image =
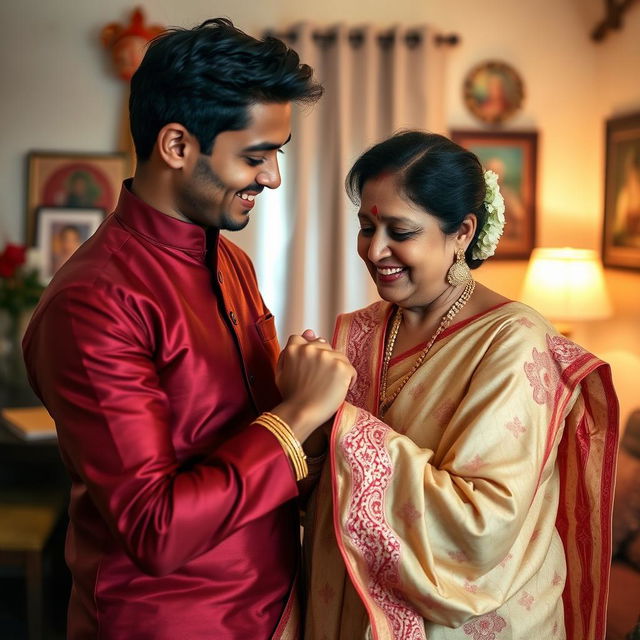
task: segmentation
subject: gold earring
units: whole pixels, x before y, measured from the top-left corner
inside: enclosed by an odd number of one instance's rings
[[[447,273],[447,281],[451,286],[465,285],[473,280],[471,272],[465,260],[465,250],[460,248],[456,250],[456,258],[454,263],[452,264]]]

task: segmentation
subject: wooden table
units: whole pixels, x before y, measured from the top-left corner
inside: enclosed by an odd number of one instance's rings
[[[0,492],[16,489],[25,491],[44,492],[51,491],[68,494],[69,482],[66,471],[62,463],[55,438],[29,440],[18,437],[7,425],[0,416]],[[0,408],[11,406],[36,406],[41,405],[34,393],[28,388],[12,389],[0,388]]]
[[[27,601],[29,640],[43,638],[43,628],[54,626],[63,632],[66,618],[66,609],[70,587],[70,577],[64,561],[64,541],[67,519],[66,515],[70,483],[59,453],[56,438],[27,440],[16,435],[0,417],[0,547],[0,560],[4,564],[19,564],[25,572]],[[35,406],[39,403],[32,391],[25,387],[13,388],[5,386],[0,389],[0,407]],[[47,554],[49,570],[42,574],[43,554]],[[43,582],[45,599],[43,603]],[[4,637],[1,627],[0,637]]]

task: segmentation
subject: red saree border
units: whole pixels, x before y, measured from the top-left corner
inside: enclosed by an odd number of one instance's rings
[[[571,431],[567,427],[558,447],[557,464],[560,471],[560,497],[556,525],[564,546],[567,563],[567,574],[563,596],[567,640],[603,640],[605,632],[611,547],[611,522],[615,468],[615,454],[618,436],[618,405],[608,399],[615,396],[609,365],[564,337],[547,334],[548,353],[558,368],[553,404],[542,467],[546,464],[553,447],[564,411],[577,386],[582,383],[581,395],[584,403],[584,414]],[[602,430],[603,448],[592,453],[593,445],[588,422],[589,415],[596,422],[592,401],[598,402],[597,393],[608,412]],[[595,475],[593,469],[601,469],[599,485],[595,491],[590,488],[588,474]],[[599,522],[595,524],[590,516],[596,502],[599,506]],[[592,564],[596,556],[600,559],[596,570]],[[599,382],[598,389],[593,389],[592,379]],[[566,495],[571,486],[571,496]]]
[[[342,534],[342,528],[340,524],[340,519],[338,489],[336,480],[337,476],[336,463],[337,433],[333,428],[330,443],[330,453],[333,517],[334,533],[337,545],[344,560],[346,570],[351,582],[366,610],[370,620],[374,620],[374,613],[370,602],[366,595],[350,562],[347,561],[348,556],[344,544]],[[336,414],[334,421],[334,425],[340,423],[347,405],[343,404]]]
[[[591,354],[585,351],[581,356],[567,366],[561,373],[559,377],[558,382],[563,384],[558,384],[555,391],[553,411],[549,423],[550,427],[548,433],[542,467],[546,464],[560,426],[559,417],[564,411],[576,387],[580,382],[604,363]]]
[[[347,356],[359,375],[347,394],[347,401],[356,406],[364,408],[374,407],[373,413],[377,414],[379,406],[380,381],[386,331],[390,319],[393,306],[383,301],[378,301],[363,310],[356,312],[339,316],[335,328],[332,343],[334,347],[342,350]],[[373,352],[373,367],[369,366]]]
[[[614,490],[616,469],[616,455],[619,437],[619,404],[607,401],[607,419],[610,426],[605,432],[604,455],[604,462],[601,473],[601,494],[605,496],[603,502],[609,508],[601,510],[601,527],[607,534],[603,541],[601,559],[601,575],[607,577],[605,585],[600,591],[597,605],[596,638],[604,638],[606,633],[607,606],[609,593],[609,584],[611,564],[610,562],[612,550],[612,521]],[[603,391],[607,400],[614,390],[610,365],[600,367],[597,371]]]
[[[393,466],[385,445],[386,435],[391,431],[390,427],[363,409],[355,408],[356,413],[351,427],[338,442],[335,433],[332,439],[332,480],[336,478],[336,451],[339,446],[349,467],[351,480],[349,506],[345,523],[341,524],[336,482],[333,482],[334,526],[337,542],[351,581],[366,609],[369,616],[373,638],[379,640],[381,616],[393,640],[426,640],[423,617],[387,586],[399,583],[401,544],[385,515],[385,496],[393,471]],[[366,585],[352,566],[352,562],[361,564],[365,567]],[[376,460],[361,456],[363,447],[370,453],[374,450]],[[348,538],[352,549],[351,554],[344,543],[344,537]],[[363,490],[369,498],[365,504],[361,499]],[[371,495],[372,491],[377,494],[372,505]],[[341,408],[337,421],[343,417]]]
[[[298,574],[296,574],[292,586],[285,608],[278,624],[272,636],[272,640],[300,640],[302,635],[301,632],[301,618],[298,583]]]
[[[618,405],[609,399],[614,396],[610,366],[589,354],[587,358],[581,358],[564,372],[577,376],[576,383],[583,383],[582,396],[586,407],[575,433],[565,433],[559,445],[557,463],[560,469],[560,499],[556,525],[564,546],[567,559],[567,577],[563,594],[566,636],[567,640],[602,640],[605,636],[611,549],[611,523],[615,469],[615,454],[618,438]],[[597,392],[606,407],[606,423],[603,427],[603,445],[598,457],[594,460],[587,416],[595,417],[592,403],[598,402]],[[589,466],[599,472],[600,484],[593,495],[589,490],[587,475]],[[599,521],[595,524],[590,517],[593,503],[599,501]],[[569,485],[577,496],[583,497],[571,506],[567,493]],[[599,387],[593,390],[587,383],[592,379]],[[577,556],[579,563],[578,567],[570,561]],[[593,564],[595,555],[600,559],[596,568]],[[571,544],[575,547],[577,553],[572,553]],[[581,508],[584,503],[590,506]]]
[[[567,481],[566,474],[560,474],[559,493],[559,505],[558,512],[556,518],[556,526],[564,547],[566,545],[569,526],[567,513],[560,506],[567,503]],[[573,640],[575,637],[573,603],[574,598],[572,594],[573,586],[567,575],[565,582],[565,586],[562,594],[565,626],[565,632],[567,640]],[[567,464],[568,452],[567,439],[563,438],[559,445],[557,457],[557,463],[560,468],[566,468]],[[568,565],[569,560],[565,549],[565,557]]]
[[[580,587],[580,599],[581,603],[593,602],[595,593],[595,587],[592,574],[589,570],[593,563],[594,550],[597,543],[592,538],[593,533],[590,525],[587,532],[584,525],[577,527],[577,534],[574,541],[582,563]],[[576,493],[577,499],[573,507],[574,517],[577,523],[589,523],[590,509],[591,502],[585,474],[578,472],[576,480]],[[585,431],[586,423],[586,415],[580,422],[576,431],[576,465],[585,464],[592,452],[588,435]],[[581,620],[583,631],[591,628],[591,616],[593,609],[581,605],[580,610]],[[585,415],[590,412],[588,398],[585,396]]]

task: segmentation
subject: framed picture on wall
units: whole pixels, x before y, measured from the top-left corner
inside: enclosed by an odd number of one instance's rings
[[[506,222],[504,232],[496,250],[494,259],[527,259],[535,246],[536,216],[537,132],[489,132],[462,130],[451,131],[452,139],[478,156],[484,168],[492,170],[497,174],[501,192],[504,198]]]
[[[26,234],[27,245],[34,245],[36,238],[36,211],[41,207],[60,207],[86,209],[100,209],[110,213],[114,209],[120,192],[121,184],[126,175],[127,161],[125,155],[120,153],[94,154],[43,152],[35,152],[28,154],[28,180]]]
[[[605,195],[602,249],[602,258],[604,266],[640,269],[640,113],[607,120],[606,129]]]
[[[40,251],[41,263],[41,280],[47,283],[78,247],[94,233],[104,219],[105,213],[104,209],[91,208],[41,207],[37,211],[37,246]]]

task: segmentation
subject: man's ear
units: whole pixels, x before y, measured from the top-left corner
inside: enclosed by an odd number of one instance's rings
[[[192,136],[184,126],[178,123],[169,123],[162,127],[158,134],[156,141],[157,150],[160,157],[171,169],[183,169],[191,160],[193,155],[199,155],[199,146],[196,139]]]

